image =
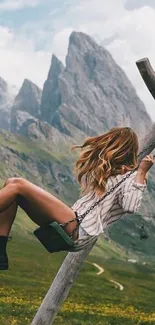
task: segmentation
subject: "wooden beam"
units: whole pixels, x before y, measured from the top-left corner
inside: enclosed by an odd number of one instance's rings
[[[141,75],[148,89],[152,95],[155,100],[155,72],[152,67],[148,58],[144,58],[137,61],[136,60],[136,64]]]
[[[86,249],[79,252],[73,253],[68,253],[64,261],[53,282],[42,303],[36,315],[31,324],[32,325],[49,325],[53,324],[53,322],[62,304],[65,300],[76,278],[79,273],[85,259],[91,250],[94,245],[96,241],[95,239],[95,242],[87,247]]]

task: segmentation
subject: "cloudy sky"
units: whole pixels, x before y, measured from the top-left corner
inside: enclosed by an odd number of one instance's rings
[[[108,49],[118,64],[124,69],[144,103],[153,121],[155,120],[155,103],[143,82],[135,65],[135,61],[144,57],[148,57],[155,70],[155,40],[153,31],[155,30],[155,0],[51,0],[0,0],[0,76],[10,83],[15,85],[19,88],[23,82],[24,78],[28,78],[42,88],[49,69],[52,53],[55,53],[64,63],[68,44],[68,39],[70,34],[73,30],[87,33]]]

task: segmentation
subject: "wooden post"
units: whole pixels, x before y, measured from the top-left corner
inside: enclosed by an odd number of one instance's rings
[[[66,298],[69,292],[69,291],[73,284],[82,266],[83,262],[89,253],[92,248],[94,244],[91,243],[87,248],[79,252],[73,253],[72,252],[68,253],[52,284],[43,301],[34,319],[31,324],[32,325],[51,325],[53,322],[61,306],[61,305]]]
[[[148,58],[143,58],[135,62],[141,75],[148,89],[152,95],[155,100],[155,72],[152,67]],[[155,142],[154,131],[154,123],[150,131],[142,141],[140,144],[139,152],[140,151],[142,151],[142,147],[143,149],[147,147],[150,142],[151,144],[154,140]],[[154,148],[154,143],[151,148],[151,151],[148,152],[151,152]],[[148,154],[147,150],[146,152],[145,151],[146,155]],[[145,157],[141,155],[140,160],[141,158],[141,157]]]
[[[144,58],[135,62],[143,79],[148,89],[152,95],[155,100],[155,73],[152,67],[148,58]]]
[[[32,325],[49,325],[53,324],[53,322],[62,304],[65,300],[82,266],[83,262],[93,247],[96,241],[83,250],[79,252],[73,253],[69,253],[66,257],[55,278],[39,309],[31,324]],[[154,98],[155,94],[155,84],[154,73],[153,69],[149,69],[145,70],[145,74],[142,72],[144,67],[144,66],[148,67],[148,59],[143,59],[137,62],[141,62],[136,65],[140,68],[140,72],[143,73],[144,78],[148,87]],[[154,141],[154,144],[140,156],[139,161],[143,158],[152,151],[155,147],[155,124],[154,122],[151,128],[146,136],[141,142],[139,150],[140,152]],[[154,83],[154,89],[152,88]]]

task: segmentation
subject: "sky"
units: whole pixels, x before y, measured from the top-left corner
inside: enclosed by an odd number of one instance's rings
[[[155,120],[155,104],[137,69],[135,62],[141,58],[148,57],[155,71],[155,40],[153,31],[155,30],[155,0],[0,0],[0,76],[8,82],[19,89],[25,78],[29,79],[42,88],[47,76],[50,65],[51,59],[53,53],[65,63],[65,57],[67,52],[69,36],[73,30],[84,32],[91,36],[96,40],[98,44],[102,45],[110,52],[117,63],[123,68],[131,82],[135,87],[138,94],[145,104],[147,110],[154,122]]]

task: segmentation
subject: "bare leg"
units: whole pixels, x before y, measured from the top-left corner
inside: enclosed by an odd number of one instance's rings
[[[0,213],[0,236],[8,236],[10,232],[11,228],[12,225],[16,215],[18,206],[17,205],[16,201],[13,201],[15,202],[11,204],[10,207],[3,212]],[[6,181],[3,187],[4,188],[7,184],[7,182]]]
[[[0,230],[2,225],[4,231],[9,233],[11,227],[15,217],[17,210],[17,206],[19,205],[35,223],[41,226],[48,223],[52,221],[56,221],[60,223],[66,222],[76,217],[72,209],[70,208],[56,197],[37,186],[26,180],[21,178],[9,178],[5,184],[5,187],[0,190]],[[72,232],[77,224],[77,220],[66,227],[65,229],[68,233]],[[77,239],[77,234],[75,234],[74,239]]]
[[[8,236],[10,232],[12,224],[13,224],[16,214],[17,210],[17,205],[15,201],[6,211],[0,213],[0,236]]]
[[[16,201],[12,202],[11,196],[13,192],[10,188],[8,192],[9,196],[8,197],[11,203],[10,205],[6,204],[6,208],[7,207],[3,213],[1,208],[0,219],[0,271],[3,270],[7,270],[8,268],[8,259],[6,251],[6,249],[8,238],[9,233],[15,217],[16,215],[17,209],[17,205]],[[5,195],[4,187],[1,191],[2,194],[0,199],[2,200],[4,197],[4,193]],[[6,184],[6,182],[4,185],[5,188]]]

